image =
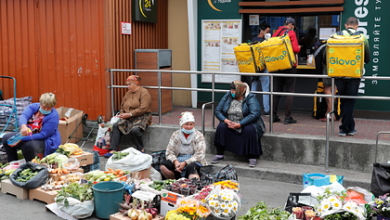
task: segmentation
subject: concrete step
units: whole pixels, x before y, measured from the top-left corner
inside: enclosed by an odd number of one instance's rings
[[[282,182],[296,184],[303,184],[303,173],[320,173],[328,175],[329,174],[344,176],[343,185],[344,187],[357,186],[370,190],[371,177],[371,173],[366,173],[342,169],[331,168],[329,173],[324,173],[324,166],[319,166],[299,164],[284,163],[262,160],[258,160],[257,166],[252,168],[248,166],[249,161],[246,159],[228,156],[225,156],[225,159],[216,164],[212,164],[220,169],[229,164],[233,165],[237,171],[238,177],[246,177],[261,180],[265,180]],[[214,155],[208,154],[206,156],[207,161],[210,162]],[[261,181],[259,181],[260,185]]]

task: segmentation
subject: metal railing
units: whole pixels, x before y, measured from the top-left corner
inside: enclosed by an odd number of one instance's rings
[[[334,78],[331,78],[332,94],[328,95],[323,94],[305,93],[298,93],[276,92],[273,91],[273,85],[274,77],[285,77],[308,78],[330,78],[326,75],[295,74],[285,73],[287,74],[279,73],[254,73],[220,72],[189,71],[169,70],[164,70],[116,69],[110,69],[111,79],[111,87],[112,113],[114,114],[114,88],[127,88],[127,86],[113,85],[114,77],[114,72],[156,72],[158,77],[158,86],[142,86],[145,88],[158,89],[158,104],[159,126],[162,122],[161,103],[161,89],[172,90],[196,91],[211,92],[212,98],[211,102],[205,103],[202,107],[202,123],[203,135],[205,132],[205,107],[208,105],[212,105],[213,122],[213,128],[215,128],[214,123],[214,112],[215,96],[215,92],[225,93],[231,90],[215,89],[215,74],[224,75],[256,76],[270,76],[270,92],[256,91],[251,91],[251,93],[258,94],[270,94],[270,115],[269,119],[270,133],[273,133],[273,95],[287,96],[310,97],[316,97],[331,98],[333,104],[335,98],[359,99],[378,100],[390,100],[390,97],[378,96],[345,96],[335,95],[334,87],[335,83]],[[171,87],[161,86],[161,73],[170,73],[193,74],[212,74],[211,89],[175,87]],[[329,136],[328,131],[330,115],[334,113],[334,105],[332,104],[332,111],[327,114],[326,133],[326,152],[325,171],[329,172],[328,162],[329,164]],[[367,77],[363,76],[362,79],[369,80],[390,80],[390,77]],[[334,120],[331,120],[331,136],[334,137]]]

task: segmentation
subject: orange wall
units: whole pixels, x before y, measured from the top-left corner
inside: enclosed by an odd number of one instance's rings
[[[96,120],[98,115],[103,115],[109,118],[111,114],[111,104],[110,89],[106,87],[110,84],[110,76],[106,70],[112,68],[134,68],[134,49],[166,49],[168,45],[167,40],[167,0],[158,0],[158,24],[131,21],[131,0],[0,0],[0,74],[16,78],[16,97],[33,96],[33,102],[38,102],[41,94],[47,92],[53,92],[57,98],[57,107],[65,106],[82,110],[88,114],[88,120]],[[0,88],[3,92],[5,98],[13,97],[11,80],[0,79]],[[120,35],[120,21],[132,22],[132,35]],[[126,89],[121,89],[116,92],[115,99],[118,107]],[[124,85],[127,74],[122,74],[114,79],[114,83]]]
[[[1,46],[0,59],[0,66],[1,74],[16,78],[16,97],[33,96],[33,102],[38,102],[41,94],[47,92],[53,92],[56,96],[58,101],[56,107],[66,106],[82,110],[95,120],[98,114],[104,115],[106,97],[103,89],[105,84],[104,73],[104,51],[103,0],[0,0],[0,42]],[[7,98],[13,97],[11,84],[5,80],[0,80],[0,87]]]

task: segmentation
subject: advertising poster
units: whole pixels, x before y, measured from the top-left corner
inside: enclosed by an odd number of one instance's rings
[[[241,43],[241,30],[242,20],[202,20],[202,71],[211,72],[239,72],[234,53],[234,47]],[[215,74],[215,83],[230,83],[235,80],[240,80],[240,75],[227,75]],[[202,82],[212,82],[212,75],[206,74],[202,74]]]

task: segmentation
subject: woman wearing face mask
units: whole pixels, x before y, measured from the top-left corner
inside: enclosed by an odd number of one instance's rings
[[[39,102],[31,104],[24,110],[19,119],[20,133],[25,137],[14,145],[8,145],[7,140],[16,134],[16,132],[8,133],[4,136],[2,142],[7,154],[9,162],[17,160],[17,152],[20,148],[26,161],[30,161],[38,155],[36,154],[42,154],[45,156],[50,154],[57,150],[59,145],[61,144],[61,137],[58,130],[59,118],[58,112],[53,108],[56,104],[56,96],[52,93],[46,93],[41,95]]]
[[[219,161],[224,159],[224,151],[226,150],[241,155],[245,155],[249,157],[249,166],[252,167],[256,166],[257,160],[262,154],[262,151],[260,139],[265,130],[265,126],[261,116],[261,112],[260,105],[255,95],[249,92],[249,87],[247,84],[240,81],[235,81],[230,84],[231,91],[224,96],[219,103],[215,111],[215,115],[220,121],[215,134],[214,143],[217,149],[217,154],[211,161],[211,163],[218,163]]]
[[[195,129],[195,120],[194,115],[190,112],[183,112],[180,116],[180,125],[181,129],[173,133],[168,144],[166,152],[166,156],[167,160],[162,162],[160,168],[163,175],[166,179],[178,179],[183,176],[190,179],[196,178],[199,179],[199,172],[200,166],[197,164],[206,165],[205,154],[206,146],[204,137],[202,133]]]

